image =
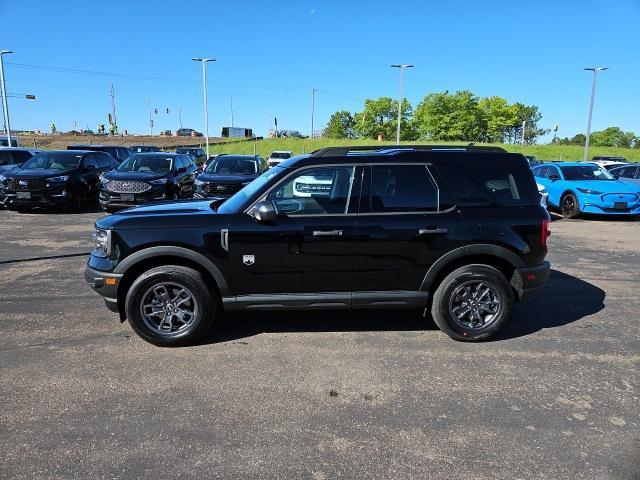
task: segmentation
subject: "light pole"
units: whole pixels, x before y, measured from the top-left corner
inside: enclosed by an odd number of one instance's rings
[[[8,108],[6,88],[4,75],[3,62],[3,55],[13,53],[13,51],[7,50],[0,50],[0,86],[2,90],[2,101],[3,105],[4,117],[5,128],[7,139],[7,144],[10,148],[12,146],[10,129],[9,114]]]
[[[207,93],[206,78],[206,63],[212,61],[216,60],[212,58],[192,58],[193,61],[197,61],[201,62],[202,66],[203,91],[204,99],[205,130],[206,148],[206,154],[208,158],[209,152],[209,143],[208,120]]]
[[[396,144],[399,145],[400,143],[401,121],[402,102],[403,96],[402,92],[404,71],[407,68],[411,68],[415,66],[411,64],[392,64],[391,67],[400,69],[400,88],[398,106],[398,114],[397,127]]]
[[[597,74],[599,71],[603,71],[608,69],[608,67],[588,67],[583,70],[591,71],[593,72],[592,89],[589,109],[587,130],[584,150],[584,154],[583,161],[587,162],[588,154],[588,150],[590,133],[592,116],[593,105],[594,101],[596,84]]]

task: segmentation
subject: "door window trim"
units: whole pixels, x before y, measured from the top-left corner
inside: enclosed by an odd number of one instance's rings
[[[257,203],[265,201],[270,192],[278,187],[292,175],[302,171],[314,168],[335,167],[353,167],[353,172],[352,179],[347,200],[346,213],[338,214],[312,214],[294,215],[293,217],[299,218],[314,217],[337,216],[370,216],[393,215],[433,215],[452,212],[458,208],[454,203],[450,208],[443,210],[440,209],[440,187],[429,168],[434,166],[431,162],[408,161],[406,162],[391,162],[387,163],[377,162],[351,163],[337,163],[310,165],[296,169],[286,175],[253,202],[242,212],[251,216],[251,213]],[[411,211],[389,212],[374,212],[362,213],[358,212],[348,213],[351,195],[353,189],[353,185],[356,180],[355,175],[356,168],[360,166],[364,168],[383,165],[393,166],[404,165],[417,165],[424,166],[436,190],[436,195],[437,203],[435,211]],[[362,195],[362,184],[360,190],[360,195]]]
[[[291,176],[298,173],[306,170],[318,168],[341,167],[346,167],[352,169],[350,186],[346,201],[344,213],[336,214],[327,213],[317,214],[310,214],[292,215],[291,218],[324,217],[329,216],[336,217],[352,215],[356,215],[348,213],[354,181],[355,183],[356,179],[355,176],[356,168],[360,165],[356,163],[348,163],[344,164],[323,164],[311,165],[296,169],[286,175],[264,193],[257,198],[249,207],[242,212],[252,217],[251,213],[257,203],[264,201],[272,191],[276,189]]]

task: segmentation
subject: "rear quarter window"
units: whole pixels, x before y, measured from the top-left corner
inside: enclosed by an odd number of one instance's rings
[[[538,200],[532,196],[532,185],[535,186],[531,170],[518,167],[502,166],[474,166],[464,167],[445,165],[437,168],[445,182],[446,187],[458,206],[462,207],[477,206],[521,206],[538,205]]]

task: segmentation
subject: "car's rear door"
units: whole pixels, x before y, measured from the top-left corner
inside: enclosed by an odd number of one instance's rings
[[[439,187],[426,162],[390,163],[375,163],[365,167],[356,233],[354,259],[353,306],[425,306],[427,298],[426,294],[419,291],[429,267],[447,252],[464,245],[465,225],[463,217],[446,198],[446,193]]]
[[[357,197],[352,197],[356,172],[356,165],[328,165],[297,170],[273,187],[263,198],[273,202],[278,212],[277,220],[267,224],[259,222],[248,213],[235,216],[229,228],[228,243],[232,280],[240,308],[268,304],[274,308],[305,305],[344,308],[350,305],[352,277],[353,246],[356,216],[346,210],[357,203]]]

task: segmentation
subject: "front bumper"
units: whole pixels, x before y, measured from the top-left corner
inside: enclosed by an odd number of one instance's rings
[[[120,314],[117,301],[117,289],[123,274],[115,274],[94,269],[87,265],[85,269],[85,279],[91,288],[103,297],[108,309]]]
[[[633,205],[627,206],[627,208],[617,208],[611,204],[603,204],[585,203],[581,208],[581,213],[589,214],[608,215],[640,215],[640,203]]]
[[[68,205],[71,200],[69,193],[65,188],[51,188],[51,189],[35,191],[16,191],[6,190],[0,193],[0,202],[4,203],[5,207],[11,208],[11,206],[20,207],[51,206],[61,206]]]
[[[542,263],[531,267],[516,268],[510,280],[511,285],[517,293],[519,300],[523,300],[529,297],[534,293],[545,285],[550,275],[550,264],[547,260]]]
[[[151,188],[151,189],[141,193],[124,194],[111,192],[103,188],[99,195],[99,201],[100,205],[103,209],[118,208],[127,208],[133,206],[140,205],[156,201],[161,201],[169,198],[165,185],[159,185]]]

